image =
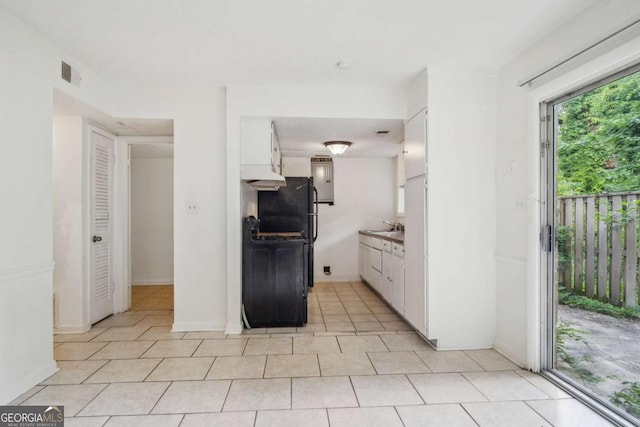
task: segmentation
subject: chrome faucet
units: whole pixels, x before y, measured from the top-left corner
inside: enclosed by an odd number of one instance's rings
[[[383,223],[391,226],[392,227],[392,231],[402,231],[403,226],[401,223],[393,221],[390,221],[384,220]]]

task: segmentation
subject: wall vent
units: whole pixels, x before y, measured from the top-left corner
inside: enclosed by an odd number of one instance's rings
[[[72,74],[72,70],[70,65],[62,60],[61,67],[61,75],[62,79],[70,83],[71,83]]]
[[[61,61],[61,78],[66,81],[74,85],[79,87],[82,79],[77,71],[71,67],[67,62]]]

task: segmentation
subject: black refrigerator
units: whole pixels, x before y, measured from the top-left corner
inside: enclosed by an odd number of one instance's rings
[[[307,259],[305,270],[306,280],[308,287],[313,287],[313,261],[314,255],[313,246],[318,234],[318,209],[317,192],[313,184],[313,178],[301,177],[288,177],[286,187],[282,187],[277,191],[258,191],[258,217],[260,221],[260,231],[268,233],[287,232],[300,232],[306,241],[305,246],[305,252]]]

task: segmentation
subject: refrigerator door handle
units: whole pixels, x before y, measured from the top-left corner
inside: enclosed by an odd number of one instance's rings
[[[318,192],[315,186],[313,186],[314,196],[315,194],[314,201],[314,214],[313,212],[314,220],[314,231],[313,242],[315,242],[318,236],[318,210],[319,212],[318,205]]]

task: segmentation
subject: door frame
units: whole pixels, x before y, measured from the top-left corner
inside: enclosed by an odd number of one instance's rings
[[[88,328],[93,326],[91,314],[92,304],[92,269],[91,256],[92,246],[90,240],[93,232],[92,227],[93,210],[92,205],[94,175],[93,174],[92,139],[91,136],[94,132],[106,138],[110,139],[113,143],[113,155],[111,169],[111,179],[115,179],[116,158],[115,154],[117,137],[91,121],[87,121],[84,136],[85,143],[83,149],[85,152],[84,161],[86,174],[85,172],[83,179],[85,200],[84,207],[85,214],[83,220],[84,239],[83,250],[83,271],[85,287],[83,317]],[[113,313],[116,313],[115,308],[115,267],[113,262],[115,251],[113,240],[113,236],[115,220],[114,215],[116,211],[114,204],[116,192],[115,185],[112,184],[110,190],[111,203],[110,218],[112,234],[111,247],[111,278],[114,303]]]
[[[174,136],[119,136],[116,141],[115,145],[116,165],[114,175],[115,198],[114,231],[114,276],[115,287],[114,298],[114,313],[119,313],[129,310],[131,306],[131,198],[130,175],[130,149],[132,145],[157,144],[174,144]]]
[[[557,250],[556,236],[557,182],[557,130],[555,112],[555,106],[561,103],[626,76],[640,72],[640,63],[637,57],[634,62],[628,63],[622,67],[600,73],[594,78],[574,85],[560,95],[552,96],[539,103],[540,141],[540,173],[539,178],[540,210],[539,214],[540,228],[539,254],[540,258],[540,285],[539,289],[540,307],[540,334],[539,357],[541,374],[562,389],[616,425],[625,425],[636,422],[628,414],[610,404],[587,388],[555,369],[556,350],[555,341],[555,327],[557,320],[556,264]]]

